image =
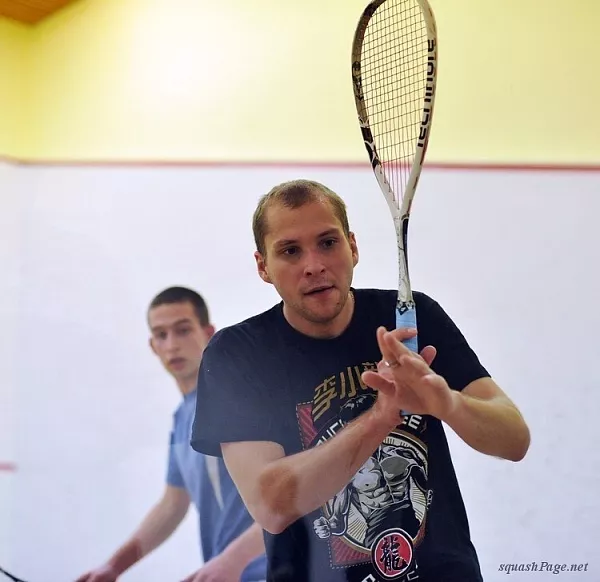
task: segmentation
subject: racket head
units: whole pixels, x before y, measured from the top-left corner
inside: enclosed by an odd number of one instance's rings
[[[374,173],[394,218],[408,217],[428,145],[435,98],[438,60],[437,43],[437,30],[434,15],[427,0],[373,0],[365,8],[357,25],[352,46],[352,73],[355,102],[362,135]]]
[[[372,0],[363,11],[356,28],[352,46],[352,75],[355,103],[363,139],[373,171],[393,217],[397,239],[399,272],[398,296],[396,308],[396,327],[417,328],[416,307],[413,299],[408,271],[407,238],[410,211],[428,146],[435,99],[438,63],[437,30],[434,15],[427,0]],[[411,351],[418,351],[418,341],[416,336],[404,342]]]

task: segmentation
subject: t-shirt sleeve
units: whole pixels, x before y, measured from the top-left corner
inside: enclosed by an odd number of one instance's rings
[[[425,319],[424,334],[420,341],[421,350],[426,345],[432,345],[437,349],[437,354],[431,366],[436,373],[444,377],[451,389],[460,391],[473,381],[490,375],[482,364],[462,333],[452,319],[436,301],[424,295],[424,309],[420,309]],[[416,315],[419,319],[419,310]]]
[[[278,441],[276,415],[272,399],[267,397],[257,372],[257,362],[250,364],[243,354],[244,346],[231,336],[220,335],[213,338],[204,352],[198,378],[196,409],[192,432],[191,445],[194,450],[207,455],[222,456],[220,443],[244,441]]]
[[[178,466],[175,453],[175,444],[174,433],[171,431],[168,459],[166,482],[170,486],[182,488],[184,487],[184,481]]]

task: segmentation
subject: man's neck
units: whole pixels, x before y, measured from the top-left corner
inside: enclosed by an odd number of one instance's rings
[[[196,390],[197,384],[197,378],[191,378],[187,379],[182,379],[177,381],[177,385],[180,392],[182,396],[186,396],[186,395],[191,393]]]

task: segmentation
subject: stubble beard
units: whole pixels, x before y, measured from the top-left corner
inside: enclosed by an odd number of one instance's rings
[[[300,303],[298,310],[301,316],[306,320],[312,323],[324,325],[333,322],[342,312],[347,303],[350,299],[351,292],[349,290],[344,296],[342,295],[338,301],[333,307],[329,308],[326,313],[320,312],[304,306]]]

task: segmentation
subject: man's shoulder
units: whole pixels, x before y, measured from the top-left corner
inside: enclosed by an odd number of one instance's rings
[[[426,293],[422,291],[414,290],[413,293],[413,298],[415,302],[417,308],[430,307],[436,304],[436,300]]]
[[[272,329],[272,325],[277,322],[278,313],[280,310],[280,305],[276,305],[266,310],[235,324],[222,328],[215,333],[209,342],[209,346],[213,351],[218,350],[227,350],[234,347],[241,348],[244,346],[251,346],[265,338]]]

